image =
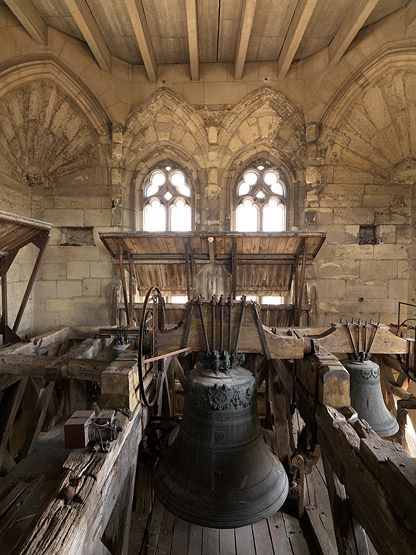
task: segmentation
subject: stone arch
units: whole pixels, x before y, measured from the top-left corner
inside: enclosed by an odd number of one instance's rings
[[[412,165],[416,159],[416,143],[411,138],[416,132],[413,128],[416,117],[416,48],[403,47],[382,54],[373,59],[353,74],[336,95],[322,117],[322,130],[320,141],[324,146],[328,146],[326,157],[328,162],[334,164],[348,165],[360,171],[370,171],[372,167],[379,176],[394,178],[397,167],[401,168],[403,159]]]
[[[289,228],[301,221],[296,209],[298,196],[303,194],[303,174],[302,170],[294,165],[289,157],[270,141],[266,140],[261,140],[246,147],[239,150],[228,162],[224,170],[223,181],[225,184],[227,193],[226,200],[228,213],[231,215],[230,224],[231,229],[235,227],[236,192],[237,179],[242,170],[247,167],[256,162],[262,161],[270,163],[277,166],[282,173],[287,187],[287,227]]]
[[[221,123],[218,135],[218,143],[224,150],[224,156],[228,154],[230,158],[243,148],[258,141],[268,141],[278,146],[280,150],[288,155],[296,154],[296,159],[302,165],[301,161],[305,151],[305,127],[303,115],[283,94],[268,86],[255,90],[231,109]]]
[[[0,135],[1,143],[0,156],[4,173],[14,180],[39,189],[60,183],[64,187],[73,183],[72,175],[82,172],[82,187],[101,181],[106,181],[105,169],[109,159],[109,152],[106,146],[109,142],[108,126],[105,114],[97,105],[93,97],[78,87],[77,83],[54,62],[50,60],[23,63],[14,68],[9,68],[0,73]]]
[[[3,67],[0,72],[0,97],[11,89],[23,85],[28,82],[35,80],[48,79],[60,87],[71,99],[74,102],[89,121],[99,137],[102,137],[104,143],[109,137],[109,116],[94,95],[76,75],[70,70],[58,59],[54,55],[42,56],[38,56],[35,58],[30,58],[22,62],[20,57],[19,60],[10,60],[7,67]]]
[[[161,149],[169,145],[181,152],[190,159],[194,158],[200,166],[204,165],[208,147],[207,136],[203,120],[190,104],[167,88],[160,88],[153,95],[131,113],[128,117],[123,138],[123,156],[125,165],[129,170],[134,170],[140,162],[148,157],[150,153],[157,149]],[[160,152],[161,157],[165,157],[164,153]]]

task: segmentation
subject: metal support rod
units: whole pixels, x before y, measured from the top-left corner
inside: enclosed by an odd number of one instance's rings
[[[222,295],[221,295],[219,300],[220,310],[220,352],[223,353],[224,349],[224,339],[223,335],[224,319],[224,300]]]
[[[230,297],[228,297],[228,346],[228,353],[231,353],[231,345],[232,327],[232,301]]]
[[[216,331],[215,328],[216,310],[216,306],[217,302],[216,297],[214,294],[211,301],[212,305],[211,304],[212,319],[211,325],[212,343],[212,351],[216,350],[216,339],[215,335]]]
[[[367,353],[367,323],[368,325],[367,321],[365,321],[364,330],[364,344],[363,349],[364,353]]]
[[[241,309],[239,321],[237,331],[233,353],[234,354],[238,353],[237,352],[238,343],[241,330],[243,321],[244,314],[246,303],[245,296],[242,296],[241,305]]]
[[[202,307],[202,301],[199,300],[198,303],[200,316],[203,333],[206,346],[207,354],[210,355],[211,353],[210,347],[209,345],[209,341],[206,328],[203,312]]]
[[[373,343],[379,328],[380,324],[380,322],[378,322],[375,326],[375,330],[373,335],[370,341],[370,343],[368,349],[368,353],[370,353]]]
[[[350,327],[350,325],[347,321],[346,325],[349,335],[350,339],[354,354],[356,355],[357,354],[357,350],[355,344]]]

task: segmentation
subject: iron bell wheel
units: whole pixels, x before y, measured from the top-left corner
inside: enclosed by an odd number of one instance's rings
[[[350,384],[351,404],[356,411],[359,418],[367,421],[377,434],[381,437],[388,437],[394,435],[400,429],[396,419],[390,412],[385,405],[382,393],[380,379],[380,367],[375,363],[369,360],[360,361],[356,360],[349,360],[344,362],[344,366],[350,374]]]
[[[156,495],[164,506],[171,512],[181,518],[199,525],[217,528],[233,528],[250,524],[267,517],[278,511],[285,501],[288,491],[288,478],[280,461],[272,453],[264,442],[257,415],[256,384],[252,373],[241,367],[231,369],[226,373],[218,373],[213,370],[195,369],[190,372],[187,383],[183,418],[177,438],[162,458],[156,474]]]

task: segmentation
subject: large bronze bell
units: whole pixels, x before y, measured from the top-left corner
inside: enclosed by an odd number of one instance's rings
[[[178,435],[163,458],[156,475],[156,494],[164,506],[174,514],[190,522],[205,526],[219,528],[233,528],[253,523],[274,513],[283,505],[288,492],[288,479],[281,463],[267,447],[262,436],[257,416],[256,383],[251,372],[241,367],[221,371],[195,367],[188,376],[183,418]]]
[[[378,365],[369,360],[349,360],[343,363],[350,375],[350,384],[351,404],[356,411],[359,418],[366,420],[375,431],[382,437],[392,436],[398,431],[399,427],[396,419],[389,411],[385,405],[381,390],[380,377],[380,369]]]

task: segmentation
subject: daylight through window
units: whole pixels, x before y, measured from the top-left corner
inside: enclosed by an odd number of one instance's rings
[[[149,175],[145,181],[143,192],[144,201],[143,216],[143,229],[146,231],[190,231],[192,227],[191,188],[185,173],[181,169],[173,167],[173,165],[163,165],[153,170]]]
[[[238,183],[237,188],[236,230],[248,232],[259,231],[284,231],[286,228],[286,194],[285,185],[277,169],[265,164],[259,164],[245,170]]]

